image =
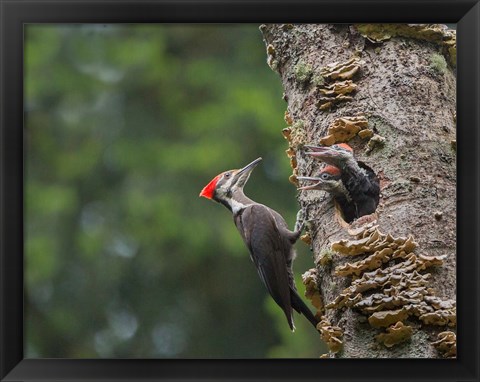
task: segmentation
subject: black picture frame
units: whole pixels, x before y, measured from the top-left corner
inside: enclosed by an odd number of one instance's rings
[[[107,1],[0,0],[1,24],[1,115],[0,228],[0,377],[2,381],[113,380],[216,380],[241,381],[353,380],[364,381],[393,380],[424,381],[428,380],[451,381],[479,381],[479,337],[479,217],[480,149],[479,130],[480,4],[475,0],[448,1],[434,0],[412,1],[382,0],[252,1],[229,0]],[[23,359],[23,80],[23,26],[27,23],[139,23],[165,22],[252,22],[256,23],[275,22],[347,23],[358,22],[457,23],[458,53],[458,105],[457,109],[458,211],[457,223],[458,237],[457,253],[458,275],[458,357],[452,360],[391,359],[369,360],[340,359],[266,360],[123,360]]]

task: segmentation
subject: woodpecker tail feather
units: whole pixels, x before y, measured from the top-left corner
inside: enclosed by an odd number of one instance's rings
[[[298,313],[302,314],[310,321],[312,325],[316,328],[317,325],[319,321],[297,293],[297,292],[291,289],[291,300],[292,306]]]
[[[292,332],[295,332],[296,328],[293,321],[293,315],[289,317],[287,315],[287,320],[290,328]]]

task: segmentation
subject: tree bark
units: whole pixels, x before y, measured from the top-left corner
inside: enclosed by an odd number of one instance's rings
[[[322,167],[321,163],[305,155],[304,144],[330,144],[348,141],[357,159],[369,165],[379,177],[381,187],[380,202],[375,214],[361,218],[349,224],[342,220],[330,196],[321,191],[301,191],[297,198],[307,222],[307,229],[316,269],[310,275],[316,290],[306,288],[310,298],[316,293],[326,307],[317,310],[324,320],[318,328],[327,344],[332,335],[342,342],[342,348],[331,343],[329,357],[360,358],[387,357],[432,358],[455,355],[456,237],[456,169],[455,122],[456,108],[455,33],[436,25],[306,25],[277,24],[260,26],[267,47],[268,65],[280,75],[287,104],[285,136],[289,143],[288,155],[293,169],[291,183],[298,184],[296,176],[316,176]]]

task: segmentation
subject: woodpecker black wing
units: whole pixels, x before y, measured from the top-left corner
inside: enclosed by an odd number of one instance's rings
[[[254,204],[247,207],[241,211],[234,217],[235,223],[242,237],[250,252],[251,258],[255,265],[259,275],[273,299],[284,311],[290,327],[293,331],[292,305],[290,291],[290,278],[287,264],[287,260],[290,255],[291,244],[288,239],[281,235],[274,218],[269,208],[259,204]]]
[[[291,289],[291,300],[292,306],[299,314],[303,314],[310,322],[316,329],[318,322],[319,322],[314,315],[301,298],[296,291],[296,289]]]
[[[357,203],[359,210],[359,216],[370,214],[376,211],[379,201],[380,187],[378,178],[373,170],[369,166],[364,163],[359,161],[358,163],[360,167],[365,171],[366,177],[360,183],[361,191],[359,194],[359,199]]]
[[[363,162],[358,161],[358,163],[360,167],[364,169],[366,171],[368,180],[369,180],[368,190],[367,192],[371,197],[374,201],[377,206],[379,202],[380,186],[379,180],[372,168],[371,168]]]
[[[299,232],[290,231],[284,219],[275,211],[261,204],[255,204],[247,207],[234,217],[236,225],[250,252],[251,258],[255,265],[260,277],[273,299],[283,310],[291,329],[294,330],[292,308],[304,316],[316,327],[318,321],[296,291],[292,268],[292,264],[295,254],[291,245],[299,238]]]
[[[379,193],[380,191],[378,179],[373,170],[363,162],[357,162],[358,165],[353,168],[347,166],[342,173],[342,180],[348,191],[355,209],[355,218],[357,218],[375,212],[379,202]]]
[[[295,284],[292,266],[295,256],[295,252],[292,246],[298,239],[300,237],[301,231],[290,231],[287,224],[281,215],[274,210],[266,207],[271,213],[281,236],[284,241],[284,247],[289,249],[285,253],[289,280],[291,307],[300,314],[303,314],[312,324],[316,328],[318,321],[312,312],[307,306],[298,294]]]

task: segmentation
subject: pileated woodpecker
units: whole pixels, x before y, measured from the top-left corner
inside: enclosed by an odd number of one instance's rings
[[[305,154],[315,157],[328,164],[339,168],[341,172],[341,179],[350,196],[355,209],[355,218],[374,213],[379,202],[380,187],[378,178],[372,169],[363,162],[358,162],[354,157],[352,148],[344,143],[331,146],[304,146],[311,150]]]
[[[294,331],[293,312],[292,308],[303,315],[316,327],[318,321],[297,293],[293,275],[292,264],[296,254],[292,246],[298,239],[302,230],[290,231],[285,221],[281,215],[272,209],[262,204],[257,203],[245,196],[243,189],[252,171],[262,158],[258,158],[241,169],[227,171],[218,175],[204,187],[199,195],[222,204],[233,213],[234,222],[248,249],[253,262],[263,283],[274,300],[284,312],[291,330]]]
[[[357,218],[355,205],[352,203],[352,199],[341,178],[341,172],[336,166],[328,165],[322,169],[318,177],[307,177],[297,176],[298,180],[315,181],[316,183],[307,186],[299,187],[298,190],[322,190],[330,193],[340,209],[343,215],[344,220],[348,222],[352,221]]]

